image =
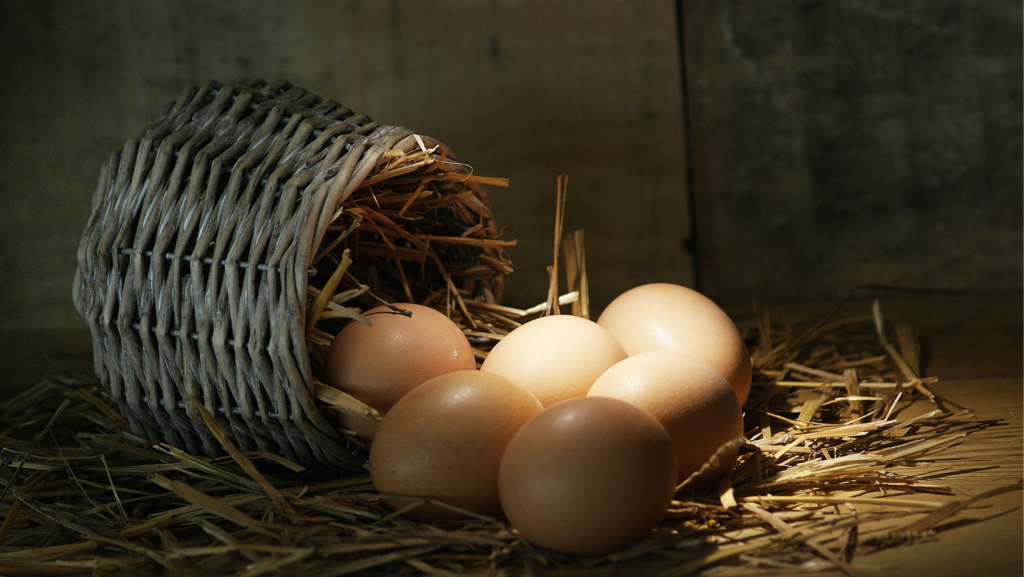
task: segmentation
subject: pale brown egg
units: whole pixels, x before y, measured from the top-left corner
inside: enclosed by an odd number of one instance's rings
[[[544,406],[549,406],[559,401],[574,397],[585,396],[593,382],[607,369],[627,356],[622,346],[607,330],[590,320],[570,315],[555,315],[534,319],[513,330],[494,346],[482,364],[481,370],[501,375],[523,386],[535,394]]]
[[[702,294],[686,287],[667,283],[654,283],[633,288],[621,294],[606,307],[596,322],[606,328],[620,341],[630,356],[654,350],[670,350],[696,357],[708,363],[722,374],[731,385],[742,407],[750,392],[752,373],[751,360],[748,349],[733,321],[716,303]]]
[[[711,366],[696,358],[669,351],[651,351],[632,356],[613,366],[600,377],[589,391],[588,396],[611,397],[631,403],[648,412],[664,426],[674,442],[680,483],[699,470],[726,443],[743,436],[742,410],[729,383]],[[694,488],[703,488],[712,484],[732,467],[738,452],[738,448],[721,456],[715,467],[694,480]]]
[[[498,516],[501,512],[498,490],[498,473],[501,457],[508,443],[523,424],[542,410],[540,402],[526,389],[498,375],[473,370],[449,373],[424,382],[398,401],[382,419],[370,449],[369,470],[374,487],[380,494],[429,498],[483,515]],[[459,513],[427,502],[406,513],[410,517],[421,519],[460,518]],[[398,499],[385,501],[397,511],[413,501]]]
[[[527,541],[546,549],[583,556],[599,556],[612,553],[648,536],[666,513],[676,486],[677,469],[672,441],[664,428],[648,413],[626,402],[605,397],[580,397],[556,403],[526,423],[509,443],[501,462],[499,480],[501,503],[511,524]]]
[[[411,312],[408,317],[384,306],[373,308],[363,314],[372,321],[372,327],[357,321],[350,322],[335,337],[326,356],[321,378],[327,384],[349,394],[384,414],[403,396],[415,387],[432,378],[455,371],[476,369],[476,363],[470,343],[459,327],[441,312],[425,306],[408,303],[395,303],[395,307]],[[357,416],[343,415],[342,425],[354,430],[364,439],[372,439],[378,423]]]

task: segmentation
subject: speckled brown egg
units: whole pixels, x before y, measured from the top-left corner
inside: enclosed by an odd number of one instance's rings
[[[646,537],[665,515],[675,489],[677,469],[672,441],[662,425],[652,415],[622,400],[602,397],[581,397],[556,403],[526,423],[510,442],[501,461],[499,484],[501,503],[512,526],[529,542],[547,549],[582,556],[599,556],[612,553]]]
[[[395,312],[391,308],[383,306],[368,310],[364,314],[372,323],[372,327],[357,321],[350,322],[335,337],[326,356],[321,378],[327,384],[349,394],[384,414],[404,395],[428,379],[455,371],[476,369],[476,363],[470,343],[459,327],[441,312],[425,306],[408,303],[397,303],[393,306],[409,312],[408,316]],[[371,439],[377,427],[376,423],[356,416],[344,415],[341,422],[365,439]]]
[[[427,498],[483,515],[498,516],[501,512],[498,491],[498,473],[501,457],[508,443],[523,424],[542,410],[540,402],[526,389],[498,375],[474,370],[449,373],[425,382],[400,399],[383,418],[370,448],[369,461],[370,476],[376,490],[383,495]],[[428,502],[406,513],[410,517],[422,519],[459,518],[461,514]],[[411,500],[391,499],[387,503],[393,508],[400,509],[410,504]]]
[[[733,321],[717,304],[703,294],[689,288],[668,283],[654,283],[633,288],[621,294],[607,306],[597,320],[598,324],[608,329],[622,344],[629,356],[654,350],[670,350],[699,358],[718,370],[730,384],[742,406],[748,397],[751,385],[752,369],[749,351]]]
[[[672,438],[677,459],[680,483],[702,468],[723,444],[743,436],[742,412],[735,394],[727,381],[711,366],[696,358],[669,351],[651,351],[632,356],[610,368],[595,383],[587,395],[616,398],[640,407],[655,417],[665,428]],[[703,488],[711,484],[731,468],[738,452],[738,448],[720,456],[715,467],[704,473],[694,486]]]
[[[555,315],[534,319],[513,330],[494,346],[482,364],[481,370],[503,376],[527,388],[546,406],[568,398],[585,396],[594,381],[607,369],[627,356],[622,346],[609,331],[590,320],[570,315]]]

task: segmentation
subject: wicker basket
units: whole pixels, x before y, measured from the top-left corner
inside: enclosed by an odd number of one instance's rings
[[[240,450],[274,452],[301,463],[345,469],[359,469],[365,460],[348,438],[326,419],[315,398],[316,379],[306,318],[309,282],[320,274],[314,261],[326,235],[335,234],[334,244],[362,225],[355,218],[342,228],[336,220],[377,166],[397,153],[431,148],[450,158],[444,145],[404,128],[381,125],[338,104],[284,82],[241,80],[224,85],[214,82],[187,89],[176,102],[104,164],[79,250],[73,302],[92,330],[96,373],[138,435],[197,453],[223,454],[190,398],[208,408]],[[438,192],[460,198],[457,210],[443,202],[434,221],[451,235],[499,237],[485,194],[477,184],[448,179]],[[465,296],[487,300],[501,299],[501,265],[491,274],[471,273],[460,281]],[[463,270],[472,269],[479,249],[460,245],[438,250],[438,265],[461,261]],[[371,267],[374,279],[361,279],[374,290],[356,292],[381,300],[394,282]],[[420,299],[439,290],[424,276],[415,287]],[[385,257],[353,245],[354,260]]]

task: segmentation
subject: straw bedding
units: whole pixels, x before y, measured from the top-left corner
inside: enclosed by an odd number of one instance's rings
[[[648,570],[668,577],[728,566],[736,570],[804,570],[837,567],[852,575],[859,574],[850,561],[879,549],[933,538],[933,531],[975,500],[954,497],[949,487],[934,479],[916,478],[912,465],[940,454],[968,434],[1001,423],[950,410],[926,388],[936,380],[908,373],[914,363],[878,336],[894,332],[876,315],[829,317],[811,326],[791,326],[773,321],[763,311],[747,335],[755,362],[755,387],[745,410],[747,436],[729,482],[695,495],[682,486],[665,521],[650,538],[609,558],[578,559],[539,550],[522,541],[502,519],[478,517],[462,522],[427,524],[407,520],[381,504],[366,475],[329,475],[306,469],[276,454],[236,449],[211,415],[197,408],[226,454],[217,459],[146,441],[133,433],[107,392],[91,375],[54,375],[0,406],[0,483],[0,574],[233,574],[244,575],[445,574],[483,572],[605,571],[614,566]],[[911,403],[933,403],[935,409],[910,420],[897,417]]]

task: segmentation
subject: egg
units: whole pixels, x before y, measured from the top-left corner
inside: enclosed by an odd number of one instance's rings
[[[679,480],[684,481],[706,463],[723,444],[743,436],[743,417],[738,400],[728,382],[711,366],[698,359],[670,351],[651,351],[632,356],[616,364],[599,377],[590,390],[588,396],[614,398],[628,402],[648,412],[664,426],[673,441],[678,468]],[[722,456],[716,467],[694,480],[694,488],[706,487],[730,470],[738,452],[738,448]]]
[[[364,312],[372,326],[357,321],[349,322],[335,337],[328,351],[322,370],[322,380],[327,384],[349,394],[384,414],[401,398],[415,387],[432,378],[455,371],[476,369],[476,362],[470,343],[459,327],[445,315],[430,307],[409,303],[395,303],[395,307],[409,311],[409,317],[383,305]],[[343,415],[342,425],[354,430],[364,439],[372,439],[378,423],[358,416]]]
[[[696,357],[708,363],[722,374],[732,387],[741,406],[745,403],[751,387],[752,369],[749,351],[733,321],[717,304],[703,294],[689,288],[668,283],[652,283],[633,288],[621,294],[606,307],[596,322],[611,332],[621,343],[630,356],[654,350],[670,350]]]
[[[591,320],[569,315],[554,315],[534,319],[513,330],[494,346],[481,365],[481,370],[503,376],[527,388],[546,406],[568,398],[585,396],[594,381],[607,369],[627,356],[626,351],[610,332]]]
[[[383,418],[370,448],[369,470],[372,483],[379,494],[428,498],[483,515],[498,516],[501,512],[498,490],[498,471],[503,451],[519,428],[543,409],[540,402],[526,389],[498,375],[472,370],[448,373],[425,382],[400,399]],[[460,513],[426,502],[405,514],[417,519],[460,518]],[[392,499],[386,501],[392,508],[400,509],[409,505],[410,500]]]
[[[556,403],[528,421],[512,438],[501,461],[498,482],[501,504],[511,524],[523,538],[535,545],[555,551],[583,556],[599,556],[612,553],[646,537],[664,517],[673,495],[677,478],[677,468],[672,441],[662,425],[652,415],[622,400],[602,397],[579,397]]]

